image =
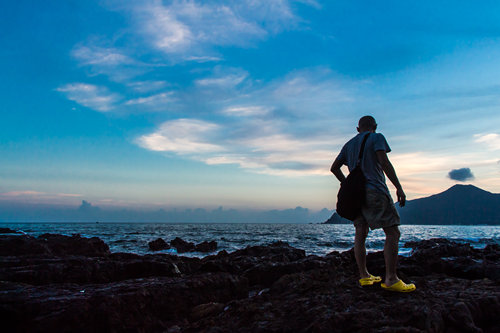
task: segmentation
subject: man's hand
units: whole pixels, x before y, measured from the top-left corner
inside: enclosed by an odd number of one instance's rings
[[[377,151],[376,153],[378,161],[381,165],[382,169],[393,184],[396,188],[397,200],[400,206],[400,207],[404,207],[406,202],[406,196],[399,181],[393,166],[389,160],[385,151]]]
[[[406,196],[402,188],[398,188],[396,192],[397,196],[397,200],[399,204],[400,207],[404,207],[406,202]]]

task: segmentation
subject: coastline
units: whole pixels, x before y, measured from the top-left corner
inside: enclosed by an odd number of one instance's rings
[[[500,329],[497,318],[500,314],[500,246],[493,244],[481,249],[443,239],[430,239],[407,244],[414,249],[409,257],[400,257],[399,274],[403,280],[417,284],[417,290],[410,294],[393,294],[376,286],[367,289],[358,287],[352,250],[341,252],[334,251],[324,256],[306,255],[305,251],[279,241],[265,245],[251,246],[232,252],[223,251],[201,258],[162,254],[139,255],[128,253],[112,253],[101,239],[47,234],[37,238],[25,235],[0,235],[0,272],[2,319],[5,326],[15,331],[92,331],[213,332],[275,332],[394,331],[416,332],[423,331],[475,331],[494,332]],[[379,251],[368,254],[368,267],[373,274],[383,275],[383,254]]]

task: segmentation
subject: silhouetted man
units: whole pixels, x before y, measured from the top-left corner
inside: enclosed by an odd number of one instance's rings
[[[346,178],[340,168],[346,164],[350,172],[355,168],[363,139],[368,134],[361,163],[361,167],[366,178],[366,201],[362,208],[362,214],[353,221],[355,228],[355,239],[354,252],[360,276],[359,285],[363,286],[381,282],[381,277],[371,275],[368,271],[366,265],[366,251],[365,242],[369,229],[383,228],[386,236],[384,251],[386,270],[385,282],[381,285],[384,289],[401,292],[408,292],[416,289],[414,284],[406,284],[398,278],[396,271],[397,266],[398,250],[400,217],[394,205],[385,181],[384,172],[396,188],[397,199],[402,208],[405,204],[406,197],[393,167],[387,156],[391,150],[384,136],[379,133],[375,133],[377,126],[375,119],[370,116],[364,116],[359,121],[357,129],[358,134],[345,144],[331,167],[331,171],[341,183]]]

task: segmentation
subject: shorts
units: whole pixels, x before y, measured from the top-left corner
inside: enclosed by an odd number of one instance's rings
[[[366,188],[366,201],[362,208],[362,213],[360,217],[356,218],[353,222],[355,226],[367,223],[371,230],[376,229],[400,225],[400,216],[391,198],[386,194],[372,189]]]

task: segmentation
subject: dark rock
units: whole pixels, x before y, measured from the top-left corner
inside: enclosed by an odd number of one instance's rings
[[[100,239],[96,237],[88,238],[82,237],[78,234],[70,236],[46,233],[39,236],[37,240],[47,245],[53,255],[73,255],[96,256],[104,256],[110,253],[108,245]]]
[[[159,277],[125,281],[111,284],[78,286],[67,285],[59,287],[53,285],[36,287],[0,282],[0,310],[3,328],[7,331],[39,331],[43,332],[60,331],[66,332],[113,331],[161,331],[176,323],[183,323],[183,318],[188,318],[195,306],[212,302],[224,303],[234,299],[246,298],[248,291],[246,279],[222,273],[199,276],[177,277]],[[207,310],[206,314],[215,313],[213,309]]]
[[[191,319],[194,320],[198,320],[204,317],[217,314],[221,312],[222,312],[225,307],[226,306],[222,303],[211,302],[209,303],[201,304],[194,307],[191,311]]]
[[[181,261],[171,256],[165,255],[158,255],[142,256],[118,253],[114,253],[107,257],[97,260],[91,257],[77,256],[68,256],[60,257],[46,256],[28,257],[24,256],[16,257],[0,257],[0,280],[40,285],[59,283],[74,283],[78,284],[97,283],[106,283],[130,279],[157,276],[176,276],[198,269],[199,258],[186,258]]]
[[[377,285],[366,288],[359,287],[353,251],[333,252],[325,256],[305,256],[305,252],[282,242],[249,247],[230,253],[223,251],[201,259],[163,254],[138,255],[129,253],[111,253],[102,248],[100,241],[74,236],[45,235],[39,238],[2,235],[0,239],[0,253],[9,253],[0,257],[0,318],[4,331],[115,331],[190,332],[479,332],[499,332],[500,328],[499,246],[492,244],[483,249],[475,249],[466,244],[437,239],[411,243],[414,252],[408,257],[400,257],[398,275],[406,282],[414,282],[418,289],[410,294],[387,293]],[[368,255],[367,260],[370,273],[384,275],[384,255],[380,251]],[[194,244],[176,240],[178,246],[194,250]]]
[[[185,241],[182,239],[178,237],[175,238],[175,239],[170,242],[170,244],[171,246],[176,248],[178,253],[190,252],[195,250],[195,246],[194,243]]]
[[[9,256],[32,255],[39,255],[52,253],[49,247],[45,242],[42,242],[31,236],[21,235],[22,236],[14,235],[0,235],[0,256]]]
[[[149,249],[152,251],[159,251],[161,250],[170,249],[170,245],[162,239],[160,238],[156,239],[156,240],[148,242]]]
[[[216,250],[217,248],[217,243],[216,241],[212,241],[208,242],[209,241],[203,241],[205,242],[200,243],[195,246],[195,251],[204,252],[211,252]]]
[[[30,255],[72,255],[97,256],[105,256],[110,254],[108,245],[100,239],[96,237],[88,238],[82,237],[78,235],[69,236],[53,234],[44,234],[36,238],[26,235],[0,235],[0,255],[5,256]]]
[[[0,234],[14,233],[18,233],[18,232],[9,228],[0,228]]]
[[[442,273],[454,277],[469,279],[476,279],[487,278],[496,281],[500,281],[500,247],[497,245],[489,245],[483,250],[474,249],[467,243],[459,243],[444,239],[431,239],[418,242],[407,242],[404,247],[412,247],[412,253],[411,257],[402,259],[405,264],[408,275],[425,276],[430,272],[437,273]]]

